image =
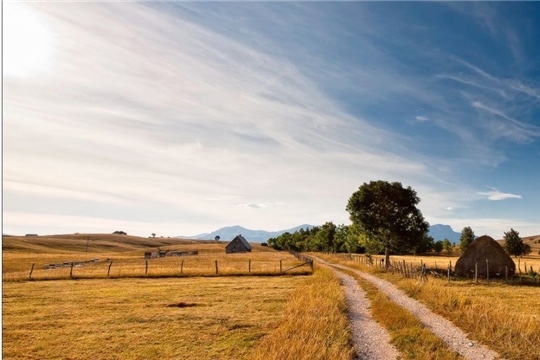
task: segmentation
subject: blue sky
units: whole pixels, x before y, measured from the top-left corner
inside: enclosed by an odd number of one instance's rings
[[[9,234],[125,231],[137,235],[191,235],[237,224],[254,229],[277,230],[302,224],[349,223],[345,208],[348,198],[362,183],[377,180],[398,181],[415,189],[422,200],[419,206],[429,223],[449,224],[457,231],[470,225],[477,235],[487,234],[499,239],[512,227],[523,236],[540,234],[540,46],[540,3],[528,2],[156,2],[4,2],[3,232]]]

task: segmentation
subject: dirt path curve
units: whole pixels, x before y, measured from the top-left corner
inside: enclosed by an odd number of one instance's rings
[[[386,330],[376,322],[372,318],[370,314],[370,302],[366,296],[365,291],[359,287],[355,279],[351,276],[333,269],[341,281],[343,286],[347,302],[349,306],[349,318],[352,334],[352,338],[356,353],[355,359],[370,360],[393,360],[398,358],[399,352],[390,343],[390,336]]]
[[[463,331],[444,318],[434,313],[424,305],[406,295],[406,294],[389,282],[361,271],[341,265],[329,263],[319,258],[313,256],[311,257],[323,264],[331,266],[335,268],[351,271],[369,281],[390,298],[394,302],[407,309],[416,317],[431,331],[440,338],[452,349],[467,359],[474,360],[483,360],[500,359],[499,355],[482,344],[476,343],[469,339]]]

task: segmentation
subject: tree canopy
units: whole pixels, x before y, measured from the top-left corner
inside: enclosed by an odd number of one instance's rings
[[[350,197],[346,209],[350,214],[351,223],[358,225],[363,229],[370,240],[383,247],[386,255],[386,266],[388,266],[390,251],[399,251],[406,247],[414,250],[428,240],[427,233],[429,225],[424,219],[422,213],[416,206],[421,200],[410,186],[405,189],[400,182],[390,182],[379,180],[364,184]]]

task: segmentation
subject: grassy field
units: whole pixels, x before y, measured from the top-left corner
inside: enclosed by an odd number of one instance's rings
[[[249,359],[251,348],[265,335],[271,332],[283,319],[283,308],[293,291],[306,281],[306,276],[284,276],[280,277],[230,277],[163,279],[134,279],[61,281],[5,283],[3,291],[3,359],[46,359],[59,358],[82,359],[146,359],[150,358],[215,359]]]
[[[395,284],[410,296],[422,302],[434,311],[450,320],[470,335],[472,339],[479,341],[487,345],[507,359],[540,359],[540,288],[536,286],[512,284],[506,284],[497,282],[474,284],[467,280],[453,280],[449,283],[444,279],[438,279],[431,276],[426,283],[413,279],[408,279],[396,274],[385,273],[373,267],[369,268],[347,260],[341,256],[323,255],[322,258],[373,273]],[[407,261],[420,261],[419,257],[402,257]],[[434,261],[438,257],[423,257],[423,262]],[[399,257],[390,257],[394,259]]]
[[[200,241],[176,239],[151,239],[117,235],[87,235],[86,234],[44,237],[7,237],[3,244],[3,282],[28,280],[33,265],[32,280],[69,279],[71,274],[74,279],[139,277],[216,276],[216,259],[218,263],[218,275],[278,275],[282,270],[294,274],[306,274],[312,272],[308,266],[287,270],[303,263],[287,253],[277,252],[270,248],[252,244],[253,249],[252,253],[225,254],[225,247],[227,243],[210,241]],[[149,259],[147,270],[144,255],[145,251],[156,251],[158,250],[199,251],[198,255]],[[72,269],[68,266],[58,269],[42,269],[45,264],[64,263],[89,260],[98,258],[100,262],[87,264]],[[86,242],[90,243],[86,252]]]
[[[255,349],[253,359],[258,360],[274,359],[287,360],[349,360],[353,358],[354,353],[350,338],[346,300],[339,281],[330,269],[318,268],[314,275],[300,287],[296,291],[292,299],[287,304],[284,310],[285,318],[278,328],[262,340],[261,344]]]
[[[109,235],[82,235],[24,238],[9,237],[3,244],[3,341],[2,358],[7,359],[137,359],[161,358],[202,359],[255,359],[269,358],[292,359],[352,359],[345,301],[337,278],[328,270],[318,269],[310,276],[294,276],[287,273],[281,276],[263,276],[267,272],[279,272],[280,259],[284,269],[299,262],[290,254],[255,245],[252,253],[225,255],[223,243],[177,240],[173,243],[163,245],[162,240]],[[69,268],[58,270],[41,270],[42,264],[97,258],[113,260],[110,278],[103,278],[110,261],[105,261],[73,270],[75,279],[54,280],[55,276],[69,276]],[[149,260],[148,275],[144,275],[145,267],[144,252],[157,249],[198,250],[200,255]],[[209,268],[213,271],[215,259],[219,264],[219,276],[195,276]],[[37,266],[32,278],[51,281],[26,281],[32,262]],[[236,271],[248,274],[248,260],[256,276],[233,276]],[[178,277],[179,263],[183,260],[186,277]]]

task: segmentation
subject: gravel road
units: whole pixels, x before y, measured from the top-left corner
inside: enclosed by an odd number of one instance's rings
[[[322,264],[328,265],[338,269],[349,270],[369,281],[390,298],[394,302],[407,309],[416,317],[432,332],[446,343],[453,350],[467,359],[474,360],[483,360],[500,359],[499,355],[482,344],[476,343],[469,339],[467,335],[460,329],[444,318],[434,313],[424,305],[406,295],[405,293],[389,282],[364,272],[341,265],[328,263],[320,258],[312,257]],[[349,283],[353,288],[359,289],[359,286],[355,283]]]
[[[341,281],[349,307],[349,318],[352,334],[352,338],[356,353],[356,359],[369,360],[392,360],[397,359],[399,353],[394,346],[389,343],[391,337],[386,330],[376,322],[372,318],[370,314],[370,302],[367,298],[364,290],[358,286],[356,280],[352,277],[334,269],[335,272]]]

